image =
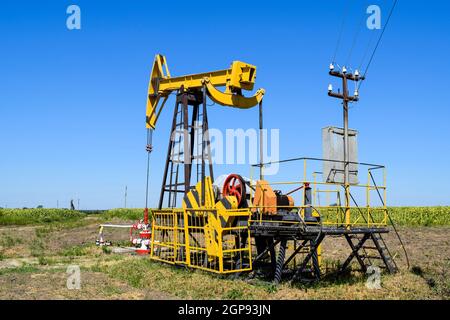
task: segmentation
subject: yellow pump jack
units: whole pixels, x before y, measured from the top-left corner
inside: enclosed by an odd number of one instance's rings
[[[213,177],[211,166],[209,177],[202,168],[201,178],[193,188],[190,184],[192,161],[196,156],[187,156],[189,149],[185,144],[182,151],[173,152],[176,139],[170,138],[159,208],[151,211],[153,221],[150,254],[152,258],[168,262],[181,263],[218,272],[236,272],[244,270],[243,263],[247,262],[246,268],[251,268],[250,236],[246,222],[244,227],[238,225],[237,220],[248,220],[251,211],[238,209],[240,201],[235,195],[226,195],[216,202],[212,185]],[[228,69],[172,77],[165,56],[157,54],[154,60],[150,77],[146,114],[146,126],[150,133],[154,130],[169,97],[173,92],[177,93],[177,100],[171,134],[182,131],[183,141],[192,140],[195,134],[187,132],[193,128],[189,121],[188,105],[193,107],[192,123],[197,120],[195,115],[203,114],[203,133],[207,132],[206,96],[218,105],[241,109],[247,109],[260,105],[266,90],[258,89],[253,96],[243,96],[244,91],[253,91],[256,77],[256,66],[240,61],[234,61]],[[183,184],[179,180],[172,181],[171,174],[180,163],[184,168],[185,175],[176,173],[177,180],[180,175],[184,180]],[[170,199],[176,198],[180,192],[185,194],[182,201],[182,209],[177,209]],[[165,191],[169,193],[169,209],[163,209],[162,205]],[[203,166],[206,161],[212,164],[202,152],[201,159]],[[184,154],[183,158],[174,160],[173,153]],[[153,151],[150,142],[146,151]],[[183,185],[184,189],[180,190],[178,185]],[[208,143],[202,150],[208,149]],[[182,114],[179,119],[176,114]],[[235,264],[239,261],[239,267]],[[224,87],[223,91],[218,89]]]

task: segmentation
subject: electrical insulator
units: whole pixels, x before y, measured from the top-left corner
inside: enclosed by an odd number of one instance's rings
[[[357,97],[359,96],[359,94],[358,90],[355,90],[354,92],[354,96]]]
[[[359,70],[356,70],[355,72],[355,76],[358,77],[360,76]]]
[[[345,75],[347,72],[347,70],[345,66],[342,68],[342,71]]]
[[[328,88],[328,92],[331,93],[333,91],[333,87],[332,84],[329,84]]]
[[[332,62],[329,67],[330,71],[333,71],[335,67],[334,66]]]

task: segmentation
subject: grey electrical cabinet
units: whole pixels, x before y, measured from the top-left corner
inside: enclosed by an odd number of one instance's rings
[[[344,183],[344,131],[342,128],[330,127],[322,128],[323,159],[343,162],[339,162],[323,161],[323,178],[325,183]],[[349,167],[349,184],[358,184],[358,156],[357,139],[358,131],[349,129]]]

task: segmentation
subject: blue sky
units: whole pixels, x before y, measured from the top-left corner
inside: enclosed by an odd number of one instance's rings
[[[275,2],[239,1],[214,2],[210,1],[76,1],[3,1],[0,10],[0,150],[0,206],[17,207],[43,205],[47,207],[67,206],[71,198],[80,200],[81,209],[119,207],[123,205],[123,190],[128,185],[128,205],[136,207],[144,206],[146,156],[144,119],[148,78],[155,53],[165,54],[172,74],[178,75],[226,68],[234,60],[246,61],[258,67],[257,87],[265,87],[265,127],[280,129],[280,157],[321,156],[321,127],[342,124],[341,109],[337,101],[327,96],[328,69],[336,44],[345,6],[348,12],[342,40],[336,61],[340,64],[359,65],[371,35],[367,28],[361,31],[349,60],[349,49],[369,3],[381,6],[383,24],[393,1],[334,1],[279,1]],[[388,168],[389,205],[450,205],[449,140],[450,102],[447,77],[450,72],[449,1],[410,1],[400,0],[360,93],[361,101],[350,110],[350,127],[359,130],[359,160],[366,162],[385,164]],[[169,102],[154,136],[155,151],[152,155],[150,204],[155,205],[158,198],[173,102]],[[211,107],[209,113],[210,125],[220,129],[258,127],[257,110],[240,111]],[[82,30],[66,29],[66,7],[75,3],[81,7]],[[235,172],[247,175],[249,166],[216,166],[216,173]]]

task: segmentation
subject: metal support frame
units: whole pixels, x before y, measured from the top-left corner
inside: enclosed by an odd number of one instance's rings
[[[318,228],[310,226],[305,229],[299,228],[291,228],[282,230],[274,224],[272,227],[261,225],[256,222],[251,225],[251,236],[255,238],[258,254],[253,261],[253,265],[256,269],[259,261],[267,256],[269,252],[272,259],[272,275],[274,283],[277,284],[282,280],[283,270],[288,268],[289,263],[301,254],[305,255],[301,263],[297,269],[294,265],[294,272],[292,277],[292,281],[301,280],[307,280],[303,276],[310,273],[314,276],[314,280],[319,280],[321,276],[321,271],[319,261],[319,248],[326,236],[335,236],[344,237],[347,241],[351,249],[351,253],[344,263],[339,273],[341,273],[350,266],[351,262],[356,258],[363,272],[366,272],[369,265],[371,265],[374,259],[383,261],[386,268],[389,273],[395,273],[398,269],[396,264],[383,239],[382,234],[389,232],[384,228],[353,228],[350,230],[344,227],[326,227]],[[286,260],[286,249],[288,241],[301,241],[289,255]],[[370,246],[366,244],[368,240],[373,241],[374,245]],[[268,244],[267,239],[273,239],[276,240]],[[278,252],[275,256],[275,249],[279,244]],[[368,254],[371,250],[375,251],[370,255]],[[359,239],[356,243],[354,239]],[[266,235],[261,236],[261,233]]]
[[[286,268],[288,265],[295,257],[306,245],[308,242],[308,240],[304,240],[300,246],[296,248],[296,249],[291,255],[285,262],[283,268]]]
[[[300,266],[296,271],[293,276],[293,281],[295,281],[299,279],[304,271],[308,263],[312,260],[313,269],[316,280],[319,280],[321,276],[321,272],[318,263],[317,250],[320,245],[325,237],[325,236],[326,235],[321,233],[316,239],[312,240],[310,240],[310,251],[306,256]]]
[[[361,268],[361,271],[365,273],[367,270],[368,266],[372,264],[372,259],[381,259],[383,262],[388,272],[392,274],[397,272],[398,268],[395,262],[380,233],[374,232],[368,232],[363,235],[363,237],[358,239],[358,243],[355,245],[352,240],[352,236],[345,234],[345,237],[348,243],[352,250],[351,253],[342,266],[340,272],[344,272],[350,265],[353,259],[356,258]],[[365,249],[370,249],[374,250],[379,254],[376,256],[369,256]],[[375,246],[376,247],[367,247],[363,245],[370,239],[371,239]],[[360,255],[359,251],[363,251],[363,255]]]
[[[359,250],[362,249],[366,241],[370,238],[370,234],[365,234],[359,241],[357,245],[355,246],[352,241],[352,239],[349,235],[345,235],[345,237],[348,243],[352,250],[351,254],[349,256],[344,263],[341,268],[341,272],[345,271],[348,267],[353,259],[353,258],[357,257],[356,258],[361,267],[363,272],[367,272],[367,268],[363,260],[359,254]]]
[[[268,244],[263,251],[257,255],[257,257],[253,260],[253,264],[256,265],[254,264],[258,262],[268,253],[269,253],[271,257],[273,267],[275,267],[274,263],[273,262],[277,263],[276,262],[276,260],[274,261],[275,255],[275,251],[274,249],[277,244],[280,243],[281,240],[279,240],[273,241],[272,237],[272,242],[269,246]],[[269,240],[267,239],[262,237],[259,239],[264,240]]]
[[[209,175],[214,181],[210,146],[210,142],[208,132],[208,121],[206,103],[206,88],[200,90],[190,91],[185,91],[183,87],[178,91],[174,111],[163,177],[158,208],[162,209],[164,204],[164,200],[167,193],[168,208],[175,208],[177,205],[177,195],[180,193],[186,194],[190,191],[192,184],[192,165],[195,159],[201,159],[201,175],[200,179],[203,180],[206,174],[205,162],[209,162]],[[194,149],[197,130],[200,130],[201,144],[201,150],[199,155],[194,155]],[[180,149],[177,154],[175,148],[177,143],[181,145],[181,137],[180,135],[178,141],[174,141],[176,134],[182,129],[183,145],[182,155]],[[180,164],[183,168],[183,180],[185,181],[180,182]],[[174,155],[180,156],[181,161],[173,159]],[[191,120],[189,112],[189,106],[192,106]],[[201,128],[196,123],[198,120],[202,122]],[[202,105],[201,120],[200,117],[200,105]],[[202,199],[204,199],[204,190],[202,190]]]

